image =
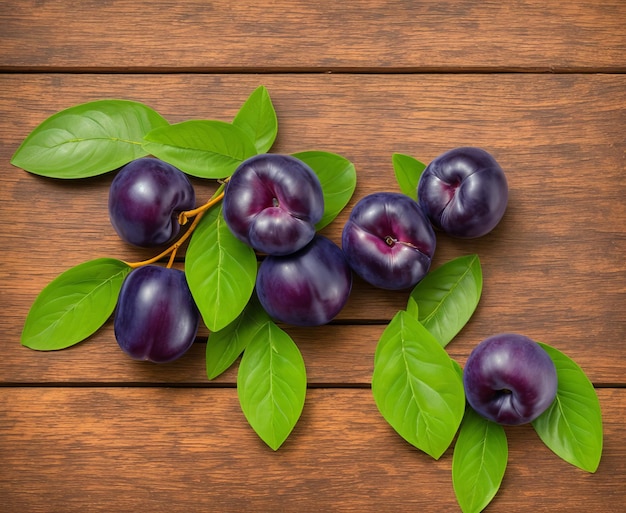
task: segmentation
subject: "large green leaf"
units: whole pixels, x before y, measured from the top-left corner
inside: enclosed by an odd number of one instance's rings
[[[558,456],[571,464],[591,473],[596,471],[600,462],[603,446],[603,432],[601,411],[598,397],[592,384],[582,369],[576,363],[563,353],[543,343],[540,343],[553,360],[557,371],[558,385],[556,398],[550,407],[532,423],[541,440]]]
[[[320,151],[307,151],[293,154],[293,156],[301,160],[311,167],[318,177],[321,183],[324,195],[324,213],[322,218],[316,225],[316,229],[320,230],[334,220],[346,205],[352,196],[356,187],[357,178],[355,166],[347,159],[337,154]]]
[[[446,263],[427,274],[425,278],[417,284],[411,292],[410,297],[418,306],[419,320],[430,333],[445,347],[465,325],[473,314],[479,302],[482,291],[482,270],[478,256],[474,254],[456,258]],[[415,310],[412,305],[411,311]]]
[[[401,310],[394,317],[384,331],[377,345],[371,386],[374,398],[380,412],[390,425],[407,441],[436,459],[442,455],[452,442],[464,414],[465,398],[462,380],[449,356],[436,339],[413,316]]]
[[[111,171],[135,159],[147,155],[146,150],[142,146],[144,136],[151,130],[168,125],[167,121],[152,109],[141,103],[125,100],[112,99],[83,103],[56,113],[44,121],[29,134],[12,157],[12,164],[32,173],[55,178],[72,179],[94,176]]]
[[[27,316],[21,338],[21,343],[29,348],[46,351],[62,349],[73,345],[85,339],[99,329],[110,316],[115,308],[122,284],[131,269],[125,262],[108,258],[101,258],[82,263],[65,271],[46,286],[35,300]]]
[[[392,157],[392,163],[396,179],[402,192],[417,201],[417,187],[420,177],[426,166],[426,165],[411,156],[395,153]]]
[[[257,150],[247,133],[240,128],[229,123],[216,120],[191,120],[155,129],[146,134],[144,146],[145,150],[157,157],[179,168],[187,174],[203,178],[220,179],[231,175],[239,164],[244,160],[256,154]]]
[[[219,331],[236,319],[243,310],[251,297],[256,280],[257,262],[254,250],[234,237],[224,221],[220,207],[212,209],[201,219],[191,238],[185,260],[185,271],[190,289],[205,323],[210,331]]]
[[[249,137],[254,144],[258,153],[266,153],[272,146],[277,135],[278,125],[276,113],[267,90],[264,86],[259,86],[249,97],[240,109],[233,120],[232,124],[242,129]]]
[[[452,476],[453,484],[458,503],[464,513],[477,513],[483,510],[491,501],[499,490],[506,469],[508,457],[508,447],[506,433],[502,426],[486,419],[475,412],[472,408],[468,406],[460,428],[454,450],[452,464]]]
[[[263,441],[275,451],[280,447],[294,428],[302,412],[305,400],[307,384],[305,365],[300,351],[289,335],[272,321],[267,321],[248,344],[244,351],[238,370],[237,388],[241,407],[250,425]]]
[[[255,338],[259,330],[270,318],[253,295],[253,298],[239,316],[227,326],[220,330],[209,334],[206,350],[206,368],[208,380],[214,379],[230,367],[244,350],[247,345]]]

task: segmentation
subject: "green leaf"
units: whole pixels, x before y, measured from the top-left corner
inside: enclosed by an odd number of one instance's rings
[[[277,135],[278,125],[276,113],[267,90],[264,86],[259,86],[249,97],[240,109],[233,120],[232,124],[242,129],[254,144],[258,153],[267,153],[273,144]]]
[[[237,387],[241,408],[250,425],[262,440],[275,451],[279,448],[294,428],[302,412],[305,400],[307,384],[305,365],[300,351],[289,335],[272,321],[267,321],[248,344],[245,350],[238,370]]]
[[[246,306],[252,294],[255,283],[257,268],[257,262],[254,250],[236,238],[226,225],[220,207],[211,210],[201,219],[191,238],[185,259],[185,272],[190,289],[207,328],[211,331],[219,331],[236,319]]]
[[[455,370],[461,379],[462,379],[463,375],[463,369],[459,363],[456,360],[452,359],[452,363]]]
[[[32,349],[46,351],[62,349],[77,344],[98,330],[106,321],[114,311],[122,284],[131,269],[125,262],[109,258],[102,258],[82,263],[65,271],[46,286],[35,300],[27,316],[21,338],[21,343]]]
[[[427,274],[425,278],[417,284],[411,292],[410,298],[418,304],[420,321],[429,332],[445,347],[465,325],[473,314],[479,302],[482,291],[482,270],[478,255],[469,255],[454,259]]]
[[[321,183],[324,195],[325,206],[323,217],[316,225],[316,229],[320,230],[334,220],[347,204],[355,191],[357,178],[355,166],[347,159],[337,154],[320,151],[307,151],[294,154],[292,155],[301,160],[311,167],[318,177]]]
[[[453,484],[458,503],[464,513],[477,513],[483,510],[491,501],[499,490],[506,469],[508,457],[508,447],[506,433],[502,426],[486,419],[475,412],[472,408],[468,406],[460,428],[453,455],[452,466],[452,476]]]
[[[396,179],[402,192],[413,199],[417,200],[417,187],[420,177],[426,166],[425,164],[410,156],[398,153],[392,155],[392,163]]]
[[[155,129],[146,134],[144,148],[153,155],[177,167],[189,175],[205,178],[218,179],[230,176],[241,162],[257,153],[255,146],[246,133],[240,128],[229,123],[216,120],[191,120]]]
[[[438,342],[416,319],[406,312],[400,311],[394,317],[384,331],[377,345],[371,386],[374,399],[381,414],[394,429],[407,441],[436,459],[440,457],[450,445],[462,419],[465,407],[465,395],[461,378],[448,354]]]
[[[269,315],[265,312],[258,301],[253,297],[244,310],[236,319],[223,329],[209,334],[206,350],[206,364],[207,376],[209,380],[214,379],[230,367],[249,344],[256,336],[260,328],[270,319]]]
[[[571,464],[591,473],[596,471],[600,462],[603,446],[603,432],[601,411],[598,397],[592,384],[584,372],[574,361],[553,347],[540,343],[550,356],[556,366],[558,381],[557,394],[553,403],[545,412],[531,423],[544,444],[561,458]]]
[[[100,100],[74,106],[56,113],[44,121],[29,134],[12,157],[12,164],[34,174],[63,179],[75,179],[99,175],[113,170],[147,154],[142,145],[144,135],[153,129],[168,125],[167,121],[152,109],[141,103],[125,100]]]
[[[417,319],[419,319],[419,306],[417,302],[413,297],[409,296],[407,303],[407,305],[406,310],[408,314]]]

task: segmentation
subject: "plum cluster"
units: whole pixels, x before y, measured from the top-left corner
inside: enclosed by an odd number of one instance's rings
[[[508,183],[502,168],[486,150],[474,147],[458,147],[445,152],[430,162],[419,178],[416,190],[417,202],[404,193],[378,192],[362,198],[354,207],[342,231],[342,247],[350,266],[356,274],[375,287],[392,290],[412,288],[428,273],[436,245],[435,229],[457,238],[476,238],[491,232],[503,217],[508,201]],[[553,403],[557,389],[557,376],[553,361],[541,346],[527,337],[513,333],[503,333],[484,340],[472,352],[465,366],[463,379],[467,400],[474,410],[488,419],[501,424],[514,425],[532,422]]]
[[[393,290],[407,289],[417,284],[428,272],[436,248],[436,237],[433,227],[455,237],[464,238],[473,238],[485,235],[495,228],[503,216],[508,202],[508,184],[502,168],[486,150],[474,147],[459,147],[450,150],[432,160],[420,176],[416,191],[417,201],[404,194],[388,192],[373,193],[361,199],[353,209],[342,233],[342,246],[351,267],[360,277],[376,287]]]
[[[330,322],[346,304],[352,288],[353,272],[375,287],[394,290],[405,290],[415,285],[428,273],[436,246],[435,228],[459,237],[477,237],[493,229],[503,215],[508,195],[506,178],[497,162],[485,150],[464,147],[451,150],[432,161],[422,174],[417,187],[417,201],[402,193],[382,192],[370,194],[356,203],[342,231],[341,247],[317,232],[317,226],[324,214],[324,192],[318,176],[306,163],[291,155],[264,153],[248,158],[237,167],[225,184],[222,209],[223,219],[234,236],[254,249],[260,259],[255,286],[256,294],[263,308],[275,320],[298,326],[317,326]],[[174,360],[186,352],[195,338],[199,322],[199,314],[183,272],[174,268],[149,265],[132,270],[121,289],[114,325],[116,338],[121,348],[133,358],[162,362]],[[157,158],[143,157],[124,166],[112,181],[108,204],[111,223],[122,239],[135,246],[152,247],[171,242],[180,232],[179,215],[195,207],[194,189],[184,172]]]
[[[233,173],[225,188],[223,207],[224,220],[234,235],[264,256],[258,270],[256,281],[256,293],[261,304],[270,316],[279,321],[298,326],[315,326],[326,324],[336,316],[346,303],[352,288],[352,274],[342,249],[329,239],[316,233],[316,225],[322,218],[324,211],[324,194],[318,177],[308,165],[293,156],[277,154],[261,154],[244,161]]]
[[[120,292],[114,320],[114,332],[120,348],[132,358],[160,363],[170,362],[182,356],[191,346],[198,330],[200,315],[188,285],[183,271],[174,268],[151,265],[145,265],[132,270],[125,279]],[[154,247],[170,242],[181,232],[177,214],[195,207],[195,195],[193,187],[185,174],[177,168],[156,158],[144,157],[131,162],[121,169],[111,183],[108,205],[111,223],[122,240],[139,247]]]
[[[256,277],[256,293],[261,304],[272,318],[292,325],[315,326],[326,324],[337,315],[346,303],[352,288],[352,272],[342,249],[329,239],[317,233],[316,226],[324,214],[324,194],[318,177],[308,165],[293,156],[267,153],[254,156],[241,163],[228,180],[224,190],[222,213],[225,222],[233,235],[256,251],[261,261]],[[130,272],[121,289],[114,321],[115,336],[122,350],[133,358],[162,363],[177,359],[189,349],[197,333],[200,316],[183,271],[169,267],[143,265]],[[195,207],[194,190],[186,175],[174,166],[155,158],[145,157],[129,163],[118,172],[111,184],[108,204],[111,223],[120,237],[132,245],[143,247],[159,246],[174,240],[180,232],[179,215]]]

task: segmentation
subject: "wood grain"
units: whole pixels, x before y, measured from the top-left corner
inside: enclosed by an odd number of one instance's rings
[[[19,345],[21,330],[30,305],[46,283],[73,265],[105,255],[134,262],[152,256],[153,251],[132,249],[118,239],[108,221],[106,200],[113,173],[91,179],[66,181],[41,178],[12,167],[9,160],[23,139],[46,117],[78,103],[104,98],[124,98],[145,102],[172,122],[195,118],[231,120],[246,97],[260,84],[267,86],[279,117],[279,136],[271,151],[287,153],[315,149],[337,152],[355,162],[359,183],[350,204],[323,233],[337,242],[352,205],[371,191],[398,190],[391,165],[392,153],[406,153],[426,163],[452,146],[475,145],[490,150],[506,171],[510,187],[509,209],[500,225],[487,237],[464,242],[438,234],[434,268],[457,256],[477,252],[483,267],[484,289],[478,310],[446,350],[462,365],[476,342],[499,331],[516,331],[555,346],[576,361],[595,384],[604,416],[604,451],[598,472],[590,475],[560,460],[542,444],[530,426],[507,428],[509,461],[502,487],[486,512],[621,512],[626,494],[626,344],[626,133],[626,3],[621,0],[538,1],[396,0],[231,2],[226,0],[136,1],[0,0],[0,309],[0,511],[37,513],[136,512],[422,512],[460,511],[451,484],[452,449],[436,462],[403,441],[378,413],[370,388],[375,345],[390,318],[407,303],[408,292],[379,291],[356,278],[349,303],[332,324],[314,329],[286,327],[304,355],[309,387],[303,415],[280,451],[272,452],[251,430],[240,409],[236,391],[237,363],[212,382],[205,374],[206,327],[186,356],[168,366],[134,362],[118,350],[110,321],[90,339],[67,350],[44,354]],[[215,190],[216,183],[193,179],[200,202]]]
[[[124,72],[141,70],[246,71],[308,70],[325,71],[394,71],[485,70],[568,71],[587,70],[624,71],[626,5],[622,0],[530,1],[416,0],[359,0],[350,2],[282,0],[267,2],[217,0],[208,3],[201,0],[136,2],[110,1],[83,1],[78,16],[75,1],[13,1],[0,1],[0,70],[108,70]]]
[[[206,343],[198,342],[180,359],[167,365],[158,365],[135,361],[122,354],[114,338],[111,325],[107,326],[87,341],[66,350],[48,353],[32,351],[16,343],[3,345],[4,356],[0,361],[0,385],[44,385],[67,384],[82,386],[116,384],[147,386],[155,384],[213,387],[236,386],[238,361],[216,379],[208,381],[206,373]],[[309,387],[368,387],[371,381],[374,354],[377,342],[386,325],[347,325],[323,326],[313,330],[283,326],[298,346],[304,359]],[[616,343],[596,344],[591,352],[589,340],[562,339],[550,340],[543,336],[543,341],[564,352],[578,363],[596,386],[624,386],[624,364],[621,351]],[[473,321],[446,347],[450,356],[463,366],[474,345],[491,334],[487,328],[481,328]]]
[[[247,425],[239,408],[235,391],[227,389],[133,388],[14,388],[4,389],[0,397],[0,451],[4,463],[0,467],[0,489],[4,511],[53,512],[186,512],[190,511],[251,512],[385,512],[413,510],[431,512],[457,511],[451,480],[451,449],[437,462],[404,442],[381,418],[368,390],[309,390],[303,415],[288,441],[275,454],[261,442]],[[626,392],[622,390],[599,390],[599,396],[605,412],[605,456],[596,474],[588,474],[566,463],[545,448],[529,426],[508,429],[509,463],[500,493],[488,510],[494,512],[566,511],[615,513],[622,511],[626,450],[622,442]]]
[[[432,75],[420,81],[409,75],[284,75],[259,76],[172,75],[117,76],[112,83],[106,75],[0,75],[0,88],[11,93],[0,99],[1,146],[0,207],[5,245],[0,335],[4,358],[0,362],[0,376],[7,382],[31,382],[40,367],[41,379],[64,382],[120,380],[143,383],[147,378],[117,354],[110,324],[83,348],[52,355],[33,354],[18,345],[22,324],[35,295],[58,274],[73,265],[102,255],[138,261],[153,253],[130,248],[120,241],[109,224],[106,203],[111,175],[71,182],[42,179],[7,164],[20,142],[42,119],[67,106],[100,97],[130,97],[150,104],[172,122],[197,117],[230,120],[242,102],[258,83],[266,84],[276,105],[280,129],[274,151],[293,152],[312,148],[338,152],[354,161],[358,171],[358,188],[348,208],[323,232],[337,242],[351,206],[361,197],[377,190],[398,190],[391,166],[392,152],[407,153],[427,162],[443,150],[468,143],[489,148],[502,164],[510,181],[511,197],[506,217],[491,235],[471,241],[452,240],[440,233],[434,267],[463,254],[476,252],[481,258],[486,286],[474,319],[449,347],[462,361],[477,342],[499,331],[517,331],[556,346],[583,365],[596,383],[624,383],[626,323],[623,310],[626,291],[626,202],[626,139],[621,128],[626,125],[626,77],[622,75]],[[350,300],[331,329],[293,332],[308,354],[314,383],[367,382],[373,347],[385,323],[406,304],[408,292],[379,291],[357,279]],[[202,363],[181,364],[181,371],[149,373],[150,379],[200,382],[203,378]],[[216,184],[195,180],[199,197],[209,196]],[[99,367],[100,358],[116,360],[111,369]],[[353,358],[356,373],[344,371],[344,364]],[[314,348],[319,335],[325,351]],[[202,358],[200,346],[193,358]]]

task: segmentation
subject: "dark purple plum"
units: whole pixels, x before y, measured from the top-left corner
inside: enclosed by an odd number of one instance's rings
[[[226,186],[223,202],[223,216],[227,225],[235,236],[261,253],[272,255],[284,255],[292,253],[302,248],[312,240],[316,232],[315,224],[321,220],[324,210],[324,198],[320,181],[312,169],[302,161],[290,155],[272,154],[261,154],[245,160],[233,173]]]
[[[419,179],[417,190],[418,202],[434,226],[449,235],[461,238],[473,238],[485,235],[494,229],[504,215],[508,201],[508,183],[502,168],[488,152],[480,148],[472,147],[460,147],[448,151],[437,157],[426,167]]]
[[[191,294],[183,271],[154,265],[147,265],[133,270],[125,279],[120,292],[114,320],[114,330],[117,341],[121,349],[134,359],[151,361],[157,363],[164,363],[172,361],[183,355],[192,346],[199,326],[200,315]]]
[[[408,196],[400,193],[378,192],[364,197],[355,205],[343,229],[342,238],[342,248],[349,264],[356,274],[369,283],[379,288],[391,290],[401,290],[414,286],[428,273],[436,245],[436,237],[430,222],[414,200]]]
[[[332,320],[342,309],[349,297],[352,285],[352,273],[341,249],[329,239],[317,234],[308,245],[293,254],[282,256],[269,256],[264,259],[259,267],[256,283],[256,290],[260,303],[269,315],[276,320],[296,326],[317,326],[325,324]]]
[[[555,399],[558,381],[554,363],[546,351],[538,344],[528,337],[513,333],[504,333],[487,338],[477,345],[470,354],[464,367],[463,378],[466,397],[471,407],[485,418],[504,425],[518,425],[531,422],[547,409]]]
[[[118,234],[123,240],[133,245],[143,247],[152,247],[162,245],[172,240],[181,231],[177,218],[179,212],[193,209],[195,205],[195,194],[192,184],[183,172],[171,165],[156,158],[144,157],[131,162],[121,169],[111,183],[108,204],[111,223]]]

